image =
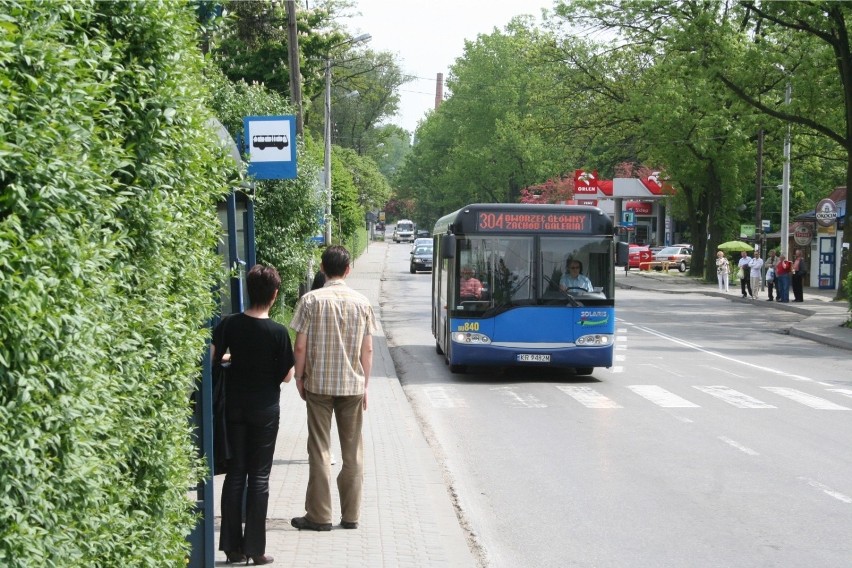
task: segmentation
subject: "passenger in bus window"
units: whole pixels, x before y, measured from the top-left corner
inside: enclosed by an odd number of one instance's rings
[[[581,289],[589,292],[593,292],[593,287],[589,278],[582,274],[583,268],[582,262],[578,260],[569,258],[566,263],[567,271],[560,279],[560,290],[564,292]]]
[[[460,290],[460,296],[461,300],[479,300],[482,296],[483,286],[480,280],[474,277],[473,269],[469,266],[464,266],[461,271]]]

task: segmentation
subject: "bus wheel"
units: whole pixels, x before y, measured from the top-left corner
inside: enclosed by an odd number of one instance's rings
[[[442,355],[444,353],[439,343],[436,340],[436,344],[435,346],[437,354]]]
[[[581,368],[575,368],[575,374],[579,376],[591,375],[593,373],[594,369],[593,367],[585,367]]]

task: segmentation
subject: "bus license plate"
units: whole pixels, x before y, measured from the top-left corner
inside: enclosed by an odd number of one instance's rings
[[[552,360],[550,354],[517,354],[517,361],[522,362],[537,362],[548,363]]]

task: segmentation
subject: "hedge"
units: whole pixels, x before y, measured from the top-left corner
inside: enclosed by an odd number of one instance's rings
[[[0,564],[4,566],[184,566],[187,549],[186,536],[196,521],[187,491],[202,475],[191,437],[188,398],[197,376],[208,332],[205,326],[215,307],[210,292],[220,268],[214,249],[220,232],[214,206],[235,174],[204,122],[209,119],[192,8],[186,2],[124,2],[3,0],[0,12]]]

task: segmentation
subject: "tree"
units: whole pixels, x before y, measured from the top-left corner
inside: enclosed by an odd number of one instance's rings
[[[845,185],[852,188],[852,52],[849,17],[852,13],[852,7],[848,3],[824,1],[802,2],[765,2],[743,1],[744,14],[741,46],[744,65],[733,70],[719,69],[718,79],[744,101],[767,116],[795,125],[834,142],[846,157]],[[848,247],[852,242],[852,217],[846,214],[844,226],[844,242]],[[788,83],[796,94],[788,106],[782,94]],[[841,267],[840,279],[845,280],[850,270],[848,258]],[[848,291],[840,286],[837,298],[846,297]],[[753,80],[756,73],[760,81]]]

